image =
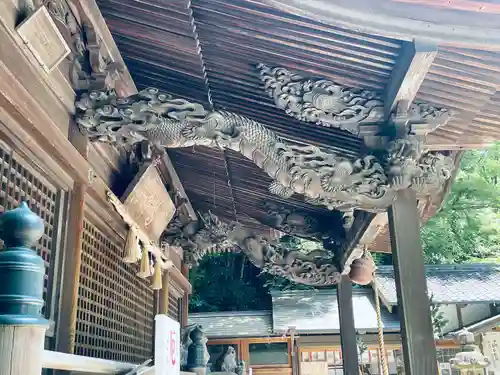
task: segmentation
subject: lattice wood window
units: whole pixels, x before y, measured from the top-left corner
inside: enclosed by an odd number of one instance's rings
[[[168,316],[173,319],[180,322],[180,308],[181,304],[178,298],[172,296],[172,293],[169,293],[169,301]]]
[[[54,311],[51,300],[56,250],[58,241],[56,228],[60,222],[60,196],[56,188],[30,168],[23,160],[19,158],[0,143],[1,186],[0,197],[0,212],[16,208],[22,200],[27,203],[31,210],[43,219],[45,227],[45,231],[36,248],[37,252],[45,261],[44,306],[43,312],[48,319],[54,320]],[[53,334],[50,329],[49,335]]]
[[[128,265],[123,262],[123,243],[118,244],[109,239],[105,234],[85,219],[82,246],[82,259],[80,279],[75,346],[75,353],[81,355],[134,363],[139,363],[151,357],[153,352],[153,331],[154,327],[153,292],[150,288],[148,281],[140,279],[136,275],[138,270],[135,265]]]

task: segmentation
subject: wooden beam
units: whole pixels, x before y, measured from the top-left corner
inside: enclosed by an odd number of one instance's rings
[[[385,104],[384,111],[387,119],[399,104],[406,106],[403,109],[407,110],[413,101],[437,54],[437,48],[436,44],[415,40],[406,44],[402,51],[396,66],[391,74],[391,78],[385,92]]]
[[[134,369],[137,365],[129,363],[81,356],[70,354],[45,350],[43,353],[43,368],[50,369],[71,371],[96,374],[113,374],[120,373]]]
[[[171,161],[167,153],[165,152],[162,160],[165,167],[168,181],[172,186],[175,191],[186,202],[179,209],[180,213],[185,217],[192,221],[197,221],[197,217],[196,213],[191,204],[187,195]]]
[[[356,331],[355,327],[353,306],[352,299],[352,284],[347,274],[342,276],[337,288],[337,295],[339,310],[339,317],[342,355],[344,375],[359,375],[358,349],[356,339]]]
[[[405,189],[397,192],[396,199],[389,211],[389,223],[398,301],[398,306],[401,323],[401,331],[406,375],[438,374],[436,351],[428,296],[423,254],[420,239],[420,218],[417,206],[416,194],[413,190]]]

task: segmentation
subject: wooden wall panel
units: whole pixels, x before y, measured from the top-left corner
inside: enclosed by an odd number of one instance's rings
[[[169,293],[169,305],[168,316],[173,319],[177,321],[180,321],[180,317],[181,305],[179,299],[172,295],[172,293]]]
[[[63,202],[64,192],[59,189],[33,170],[28,163],[7,147],[4,143],[0,142],[0,176],[1,180],[0,195],[0,212],[16,208],[24,200],[33,212],[43,219],[45,227],[44,233],[36,247],[37,253],[44,259],[45,265],[44,297],[45,305],[42,311],[47,319],[54,320],[57,302],[55,290],[58,275],[57,268],[60,245],[63,235],[61,231],[62,211],[64,211]],[[53,325],[47,332],[47,336],[52,336],[54,332]]]
[[[153,355],[154,305],[154,293],[150,288],[149,281],[138,278],[136,274],[138,270],[136,265],[125,264],[122,260],[124,243],[113,238],[85,218],[82,246],[82,258],[77,316],[75,348],[75,354],[134,363],[140,363]]]

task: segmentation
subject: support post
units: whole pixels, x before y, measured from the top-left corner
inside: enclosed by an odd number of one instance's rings
[[[185,290],[184,296],[182,300],[183,305],[181,327],[187,325],[188,325],[189,307],[189,292]],[[182,273],[185,278],[189,280],[189,269],[188,265],[183,262],[182,267]]]
[[[337,287],[337,296],[339,308],[339,317],[342,355],[343,365],[343,370],[345,375],[359,375],[359,370],[358,351],[356,339],[356,334],[352,298],[352,284],[348,275],[342,275],[341,280]]]
[[[79,285],[81,262],[82,242],[84,227],[84,209],[87,186],[80,183],[76,183],[71,195],[68,229],[66,248],[64,252],[63,263],[63,278],[60,308],[64,313],[60,314],[56,345],[58,351],[73,354],[75,345]]]
[[[398,301],[398,310],[400,315],[402,340],[406,375],[438,374],[436,351],[430,312],[430,305],[427,290],[423,253],[420,240],[420,217],[417,208],[417,200],[415,191],[408,189],[397,191],[396,199],[389,211],[389,224]]]
[[[0,237],[4,242],[5,249],[0,254],[0,375],[40,375],[42,369],[45,333],[49,322],[42,316],[41,311],[44,303],[43,298],[43,292],[45,269],[43,259],[30,249],[40,239],[44,232],[43,221],[29,209],[24,201],[18,208],[4,213],[0,216]]]

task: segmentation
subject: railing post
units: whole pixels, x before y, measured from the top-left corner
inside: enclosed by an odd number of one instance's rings
[[[4,250],[0,252],[0,375],[40,375],[42,368],[45,332],[48,327],[48,321],[40,314],[44,303],[43,298],[44,277],[45,273],[44,260],[29,248],[34,246],[44,233],[44,227],[42,219],[33,213],[24,202],[17,208],[0,215],[0,238],[4,243]]]

